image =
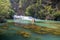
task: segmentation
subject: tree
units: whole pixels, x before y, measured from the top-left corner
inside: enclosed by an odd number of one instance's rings
[[[12,8],[17,14],[19,10],[19,1],[21,0],[10,0]]]
[[[38,0],[36,3],[31,5],[26,8],[26,15],[31,16],[36,18],[45,19],[54,19],[54,15],[53,15],[55,11],[54,10],[51,6],[52,5],[42,5],[42,0]],[[47,17],[48,15],[49,17],[50,18]]]
[[[4,0],[0,0],[0,14],[8,12],[10,5],[9,0],[5,0],[4,2]]]
[[[4,2],[4,0],[0,0],[0,23],[5,23],[6,22],[5,17],[7,17],[9,14],[10,4],[9,0],[5,0]]]
[[[43,0],[14,0],[10,0],[12,7],[15,12],[15,14],[21,15],[25,15],[25,14],[29,16],[36,17],[34,18],[47,19],[54,19],[55,18],[54,14],[56,14],[54,13],[58,11],[55,11],[55,8],[54,10],[50,4],[46,4],[46,6],[43,2],[42,4]],[[51,3],[50,1],[49,3]],[[44,0],[45,1],[47,0]],[[47,2],[48,2],[49,1],[47,1]]]
[[[10,0],[13,10],[17,13],[14,13],[20,15],[25,15],[25,11],[28,6],[32,4],[34,4],[32,3],[37,1],[35,0]]]
[[[9,10],[11,6],[10,7],[10,3],[9,0],[5,0],[4,2],[4,0],[0,0],[0,16],[7,16],[9,14]]]

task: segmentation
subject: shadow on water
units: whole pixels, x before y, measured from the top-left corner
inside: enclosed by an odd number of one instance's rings
[[[9,36],[5,35],[0,35],[0,40],[28,40],[26,39],[25,39],[21,36],[14,35],[12,36],[7,35]]]

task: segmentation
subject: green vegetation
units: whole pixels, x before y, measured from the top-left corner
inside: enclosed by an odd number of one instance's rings
[[[0,35],[3,35],[3,36],[6,35],[6,36],[13,36],[13,35],[20,36],[24,38],[27,39],[27,38],[31,38],[33,36],[33,37],[36,36],[36,37],[33,39],[32,40],[40,40],[40,35],[45,35],[45,34],[52,34],[52,35],[57,35],[57,36],[60,36],[60,23],[59,22],[60,21],[60,10],[53,8],[52,5],[49,5],[48,3],[47,4],[43,4],[42,0],[13,0],[13,3],[12,0],[0,0]],[[38,20],[38,21],[36,20],[34,24],[26,24],[26,25],[25,24],[17,24],[17,23],[14,23],[14,21],[12,20],[14,14],[17,14],[17,15],[25,15],[25,16],[31,16],[35,18],[38,18],[38,19],[43,19],[43,20]],[[58,23],[54,21],[49,22],[49,20],[58,20]],[[6,21],[6,18],[8,21]],[[51,25],[54,25],[54,26],[51,26]],[[39,36],[36,36],[36,35],[39,35]],[[29,20],[28,22],[30,22]],[[35,36],[34,34],[36,34]],[[45,25],[45,24],[47,24]],[[49,24],[51,24],[49,25]],[[38,25],[40,25],[38,26]],[[43,26],[45,26],[43,27]],[[49,26],[47,27],[47,26]],[[47,21],[46,20],[47,20]],[[27,21],[26,21],[27,22]],[[52,22],[52,23],[51,22]],[[47,26],[46,26],[47,25]],[[34,36],[33,35],[34,35]]]
[[[58,16],[60,13],[57,13],[57,11],[54,11],[56,10],[52,8],[51,5],[47,6],[43,6],[38,3],[35,4],[33,4],[27,7],[26,10],[26,15],[38,18],[42,19],[46,19],[46,17],[50,17],[47,19],[49,19],[53,20],[56,16],[56,12]]]
[[[0,0],[0,16],[5,16],[9,15],[9,11],[11,6],[10,7],[10,3],[9,0],[5,0],[4,2],[4,0]]]
[[[42,5],[41,1],[42,2],[42,0],[40,0],[39,2],[38,0],[35,4],[29,5],[26,9],[26,15],[30,16],[41,19],[54,20],[54,19],[59,17],[60,18],[59,14],[60,16],[60,12],[56,9],[52,8],[52,6],[50,5]]]
[[[23,16],[23,14],[27,16],[31,16],[35,18],[39,18],[39,19],[47,19],[47,20],[59,20],[60,17],[60,11],[54,8],[52,8],[52,5],[44,5],[44,4],[42,4],[43,1],[42,0],[30,0],[29,2],[28,0],[18,0],[18,1],[15,0],[15,1],[13,1],[13,3],[9,1],[12,1],[12,0],[6,0],[4,1],[4,0],[0,0],[0,16],[5,16],[5,18],[12,18],[12,17],[15,13],[20,14],[20,11]],[[14,4],[13,4],[15,2],[17,3],[15,5],[19,5],[19,6],[14,6]],[[13,9],[17,7],[17,10]],[[21,8],[18,10],[18,7]],[[14,12],[18,10],[18,12]],[[18,2],[19,1],[19,2]],[[18,3],[17,2],[18,2]],[[19,4],[18,4],[19,3]],[[12,4],[12,5],[11,4]]]

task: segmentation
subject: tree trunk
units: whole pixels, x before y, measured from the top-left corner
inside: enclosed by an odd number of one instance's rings
[[[15,14],[20,15],[25,15],[25,11],[28,6],[34,3],[34,0],[24,0],[24,4],[23,2],[21,9],[19,6],[20,5],[19,2],[20,1],[22,0],[10,0],[12,7],[12,8],[15,12]]]
[[[19,1],[21,0],[10,0],[12,8],[15,12],[16,15],[23,15],[23,9],[22,11],[20,7],[19,9]]]

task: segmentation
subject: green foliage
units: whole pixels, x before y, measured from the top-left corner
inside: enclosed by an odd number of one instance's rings
[[[8,12],[10,5],[9,0],[0,0],[0,14],[4,13],[4,15]]]
[[[10,0],[0,0],[0,16],[10,17],[8,16],[10,15],[14,12],[11,8]]]
[[[27,0],[20,0],[19,3],[19,7],[22,7],[24,4],[25,2],[26,4]]]
[[[40,13],[40,17],[43,17],[45,20],[46,16],[48,16],[49,14],[50,18],[53,18],[55,16],[53,15],[55,13],[55,9],[52,8],[51,6],[45,6],[44,9],[42,9],[39,12]],[[45,17],[45,18],[44,17]]]
[[[52,18],[54,17],[54,18],[58,16],[60,16],[60,12],[58,11],[57,11],[50,6],[52,5],[42,5],[42,0],[19,0],[17,2],[19,1],[19,7],[23,9],[23,14],[25,11],[25,15],[34,17],[42,19],[43,19],[47,18],[45,17],[49,15],[51,19]],[[7,17],[11,16],[15,13],[13,9],[12,11],[10,0],[0,0],[0,17],[2,15]],[[26,8],[26,12],[25,10]],[[15,0],[15,1],[16,1],[17,0]]]
[[[54,14],[55,18],[56,17],[60,16],[60,11],[56,11]]]
[[[59,12],[58,12],[54,9],[50,6],[52,5],[44,5],[44,6],[41,4],[42,0],[38,0],[37,3],[30,5],[26,8],[26,13],[25,11],[26,15],[34,17],[35,16],[38,18],[43,19],[47,18],[45,17],[49,15],[52,20],[53,18],[54,20],[55,16],[60,15]]]
[[[26,13],[25,11],[26,15],[34,17],[34,16],[38,16],[39,6],[41,5],[39,5],[36,3],[37,4],[33,4],[31,5],[26,8]]]

